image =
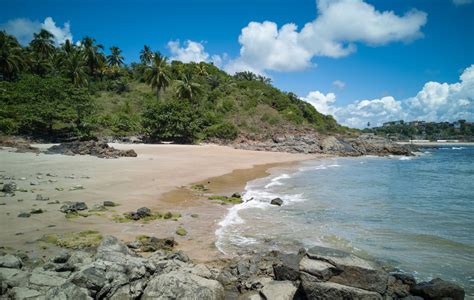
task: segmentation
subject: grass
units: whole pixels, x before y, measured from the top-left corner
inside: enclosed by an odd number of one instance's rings
[[[193,184],[191,187],[191,189],[199,191],[208,191],[208,189],[205,185],[201,184]]]
[[[102,240],[102,236],[98,231],[88,230],[74,233],[54,234],[44,235],[40,240],[47,243],[53,244],[57,246],[66,248],[71,249],[82,249],[92,247],[97,247]]]
[[[103,213],[95,212],[68,212],[70,213],[66,213],[65,216],[66,219],[73,219],[81,217],[97,216],[101,216],[105,215]]]
[[[223,203],[230,204],[238,204],[243,202],[241,198],[233,197],[222,196],[218,195],[216,195],[208,197],[208,200],[213,200],[222,201]]]
[[[166,219],[164,220],[170,219],[176,221],[181,217],[181,214],[176,212],[169,212],[169,211],[165,213],[157,212],[152,213],[148,216],[142,217],[142,218],[138,220],[134,220],[130,217],[129,213],[125,213],[121,215],[114,215],[112,216],[112,220],[118,223],[136,222],[140,222],[147,223],[151,221],[162,219]]]

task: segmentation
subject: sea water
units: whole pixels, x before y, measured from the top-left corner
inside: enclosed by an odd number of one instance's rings
[[[440,148],[425,149],[415,157],[394,156],[386,158],[376,157],[318,159],[301,163],[293,169],[279,170],[268,177],[248,182],[244,196],[244,203],[232,207],[217,229],[217,247],[226,254],[235,254],[266,250],[296,251],[300,248],[318,245],[333,247],[352,252],[360,256],[378,261],[388,267],[412,274],[419,280],[429,280],[437,277],[455,281],[463,286],[469,296],[474,296],[474,147],[447,146]],[[270,201],[279,196],[285,203],[280,207],[271,205]]]

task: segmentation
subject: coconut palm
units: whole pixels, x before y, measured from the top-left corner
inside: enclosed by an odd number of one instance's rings
[[[42,30],[38,33],[34,33],[34,35],[33,39],[30,43],[30,47],[34,53],[36,53],[41,59],[45,59],[50,57],[53,53],[55,49],[54,42],[53,38],[54,38],[53,34],[52,34],[48,31],[44,29],[40,29]]]
[[[72,83],[76,86],[82,86],[87,84],[87,73],[86,75],[87,68],[85,64],[84,56],[80,52],[74,51],[68,55],[64,61],[64,65],[63,72],[66,77],[70,79]]]
[[[110,48],[111,54],[107,56],[107,61],[110,67],[121,67],[119,66],[123,65],[123,61],[124,57],[121,55],[122,51],[117,46],[113,46]]]
[[[167,59],[164,55],[163,57],[159,52],[155,52],[153,55],[151,66],[146,70],[145,75],[145,79],[147,84],[151,85],[152,90],[156,89],[157,100],[159,98],[159,92],[169,86],[170,82],[169,74],[167,64]]]
[[[147,65],[148,65],[151,63],[153,56],[153,54],[150,47],[146,45],[145,44],[143,50],[141,50],[140,55],[140,59],[142,64]]]
[[[99,64],[99,60],[103,58],[103,56],[100,52],[104,47],[100,44],[96,44],[96,40],[90,37],[84,37],[81,42],[83,51],[86,57],[86,64],[88,68],[88,72],[90,76],[94,76],[97,68]]]
[[[176,80],[176,93],[178,97],[184,99],[193,100],[197,94],[201,91],[201,85],[195,82],[193,82],[192,73],[187,73],[189,74],[184,74],[182,75],[180,80]]]
[[[198,75],[201,76],[208,76],[208,73],[205,65],[201,63],[196,66],[197,72]]]
[[[5,79],[10,80],[14,79],[17,75],[24,67],[23,51],[21,47],[17,41],[14,37],[7,34],[3,31],[0,31],[0,73],[1,77]]]

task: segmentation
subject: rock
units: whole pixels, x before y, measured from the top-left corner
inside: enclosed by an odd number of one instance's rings
[[[148,237],[144,236],[139,238],[141,240],[137,240],[131,243],[127,244],[128,247],[134,249],[141,249],[141,251],[146,252],[154,252],[158,250],[172,250],[175,245],[177,244],[174,239],[173,237],[165,238],[162,239],[154,237]]]
[[[293,281],[298,280],[300,276],[299,265],[301,260],[303,256],[300,254],[279,254],[277,257],[278,261],[273,265],[273,270],[276,280],[286,280]]]
[[[26,287],[15,287],[11,289],[11,294],[14,300],[15,299],[40,299],[44,297],[44,294],[36,290],[31,289]]]
[[[0,282],[2,282],[6,284],[11,287],[24,286],[28,285],[27,284],[29,275],[28,272],[20,270],[21,269],[11,268],[6,268],[0,267]]]
[[[393,298],[402,298],[406,297],[410,295],[410,290],[416,285],[416,281],[413,276],[401,273],[395,273],[389,275],[388,283],[387,288],[386,295],[387,295]]]
[[[98,204],[94,204],[96,205],[93,205],[91,209],[88,210],[91,212],[102,212],[107,210],[105,206]]]
[[[190,260],[189,258],[183,251],[179,250],[180,251],[176,251],[166,256],[165,260],[178,260],[186,263],[187,262],[191,261]]]
[[[41,288],[45,288],[57,286],[64,284],[66,281],[66,279],[60,276],[60,273],[50,271],[46,271],[38,269],[34,269],[29,279],[30,286]]]
[[[69,191],[82,190],[85,188],[81,185],[76,185],[74,186],[70,188],[69,187]]]
[[[322,281],[327,281],[333,276],[341,272],[335,266],[327,262],[318,260],[309,259],[306,255],[300,262],[299,267],[300,271],[305,272],[312,275],[316,277]]]
[[[245,293],[244,293],[238,296],[237,300],[262,300],[262,298],[259,293],[260,292],[254,291],[250,291]]]
[[[83,268],[77,272],[73,274],[69,280],[71,283],[79,287],[89,290],[91,295],[94,296],[108,283],[105,270],[94,265],[90,265]]]
[[[64,202],[64,204],[60,207],[60,211],[64,213],[76,212],[78,211],[85,210],[87,209],[87,205],[83,202],[74,202],[66,201],[68,202]]]
[[[187,235],[187,231],[182,227],[180,227],[176,230],[176,234],[180,236],[185,236]]]
[[[47,154],[54,154],[73,155],[77,154],[82,155],[89,155],[96,156],[100,158],[107,158],[130,157],[137,157],[136,151],[132,150],[119,150],[109,146],[106,142],[94,141],[74,141],[76,142],[64,143],[50,147],[47,151]]]
[[[307,251],[307,256],[312,259],[328,262],[341,271],[338,275],[331,277],[330,281],[340,284],[376,292],[380,294],[384,294],[387,288],[388,274],[382,271],[373,263],[360,258],[354,255],[339,250],[322,247],[313,247]]]
[[[118,205],[112,201],[104,201],[103,204],[103,206],[108,207],[114,207]]]
[[[2,192],[10,194],[14,193],[17,189],[17,186],[15,182],[8,182],[3,185]]]
[[[464,299],[465,293],[464,289],[458,285],[438,278],[437,278],[427,282],[423,282],[418,284],[410,290],[413,295],[422,297],[425,299],[439,300],[443,299],[447,299],[460,300]]]
[[[32,186],[36,186],[40,184],[36,181],[31,181],[30,184]]]
[[[291,281],[272,281],[264,286],[261,291],[261,292],[266,299],[292,300],[297,290]]]
[[[19,269],[22,267],[23,263],[21,259],[13,255],[9,254],[5,255],[0,257],[0,268],[10,268]]]
[[[328,300],[341,299],[353,299],[376,300],[382,300],[382,296],[377,293],[353,287],[351,287],[331,282],[322,282],[310,281],[302,280],[302,287],[307,299]]]
[[[36,209],[32,209],[30,213],[33,214],[39,214],[44,213],[44,210],[40,208]]]
[[[152,278],[143,292],[142,299],[190,299],[204,299],[211,300],[224,299],[225,295],[223,286],[217,281],[203,278],[193,274],[180,271],[171,271],[171,272],[159,275]]]
[[[237,192],[234,193],[230,196],[233,198],[241,198],[241,194]]]
[[[37,194],[36,196],[36,200],[39,201],[48,201],[49,199],[49,197],[44,197],[40,194]]]
[[[51,288],[47,291],[46,295],[46,299],[51,300],[92,300],[93,298],[89,296],[87,289],[79,287],[74,284],[70,282],[66,282],[60,286]]]
[[[108,299],[111,300],[122,300],[135,299],[139,299],[147,283],[145,280],[139,280],[132,282],[129,284],[124,285],[117,289]]]
[[[23,218],[28,218],[32,215],[31,214],[26,212],[22,212],[16,217]]]
[[[51,261],[58,264],[59,263],[64,263],[68,262],[69,258],[70,258],[70,254],[67,252],[63,252],[53,257]]]
[[[270,204],[280,206],[283,204],[283,200],[280,198],[275,198],[271,200]]]
[[[136,213],[137,213],[138,217],[141,218],[151,215],[151,211],[150,209],[146,207],[141,207],[143,208],[139,208]]]

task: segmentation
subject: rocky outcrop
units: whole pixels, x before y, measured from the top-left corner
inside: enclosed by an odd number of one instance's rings
[[[221,262],[219,268],[214,268],[201,264],[194,264],[182,251],[158,250],[148,257],[140,256],[115,237],[105,236],[95,252],[90,254],[81,251],[63,252],[51,258],[40,267],[29,263],[27,256],[17,257],[11,254],[0,256],[0,299],[77,299],[81,300],[98,299],[248,299],[256,300],[271,299],[291,300],[298,299],[464,299],[464,290],[455,284],[438,279],[425,283],[417,284],[413,277],[401,273],[388,274],[373,263],[348,253],[328,248],[316,247],[293,254],[274,252]]]
[[[76,141],[72,142],[64,143],[50,147],[47,151],[48,154],[80,155],[87,155],[96,156],[100,158],[107,158],[130,157],[137,157],[136,151],[132,150],[119,150],[109,146],[106,142],[90,141]]]
[[[233,146],[238,149],[298,153],[307,153],[311,154],[315,153],[348,156],[375,155],[383,156],[390,155],[410,155],[416,148],[410,145],[400,145],[384,138],[370,135],[361,135],[354,137],[321,136],[314,134],[303,134],[299,135],[284,135],[276,136],[269,140],[264,140],[254,141],[246,139],[237,140]]]

